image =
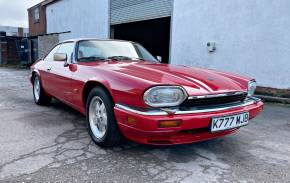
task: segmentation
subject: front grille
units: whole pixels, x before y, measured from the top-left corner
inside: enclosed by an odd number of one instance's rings
[[[241,93],[235,94],[235,93],[233,94],[228,94],[214,97],[209,95],[209,96],[202,98],[190,98],[184,101],[181,105],[181,107],[194,107],[207,106],[220,105],[232,103],[239,102],[241,102],[245,100],[247,96],[247,93]]]
[[[200,128],[198,129],[184,130],[180,131],[179,134],[187,135],[188,134],[193,134],[194,135],[204,133],[210,132],[209,128]]]

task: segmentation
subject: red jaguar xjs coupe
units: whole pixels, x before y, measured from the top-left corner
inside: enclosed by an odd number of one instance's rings
[[[253,97],[256,87],[255,79],[217,71],[191,67],[162,64],[140,45],[133,42],[114,40],[79,39],[66,41],[56,45],[44,59],[40,60],[31,67],[31,79],[35,103],[39,105],[47,105],[53,97],[76,109],[86,116],[89,133],[95,143],[101,146],[113,146],[120,143],[124,137],[133,141],[144,144],[162,145],[183,144],[212,139],[230,134],[242,127],[248,125],[250,119],[254,118],[263,108],[263,103],[260,99]]]

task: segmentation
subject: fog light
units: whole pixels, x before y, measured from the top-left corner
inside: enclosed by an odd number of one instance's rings
[[[164,121],[159,121],[158,123],[158,127],[160,128],[164,128],[179,127],[181,125],[181,121],[179,120],[168,120]]]

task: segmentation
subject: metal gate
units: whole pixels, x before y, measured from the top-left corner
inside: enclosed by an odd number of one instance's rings
[[[26,38],[22,38],[24,39],[17,40],[16,43],[16,47],[20,64],[25,65],[27,65],[29,62],[29,40]]]
[[[31,51],[31,60],[33,64],[38,58],[38,39],[36,38],[32,39],[31,40],[31,49],[30,47]]]
[[[110,7],[111,16],[110,17],[111,25],[133,22],[158,18],[167,17],[171,16],[173,4],[173,0],[111,0]]]

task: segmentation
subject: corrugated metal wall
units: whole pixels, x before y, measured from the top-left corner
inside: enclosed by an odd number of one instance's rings
[[[173,4],[173,0],[111,0],[111,25],[113,25],[132,22],[145,20],[158,18],[171,16]]]

